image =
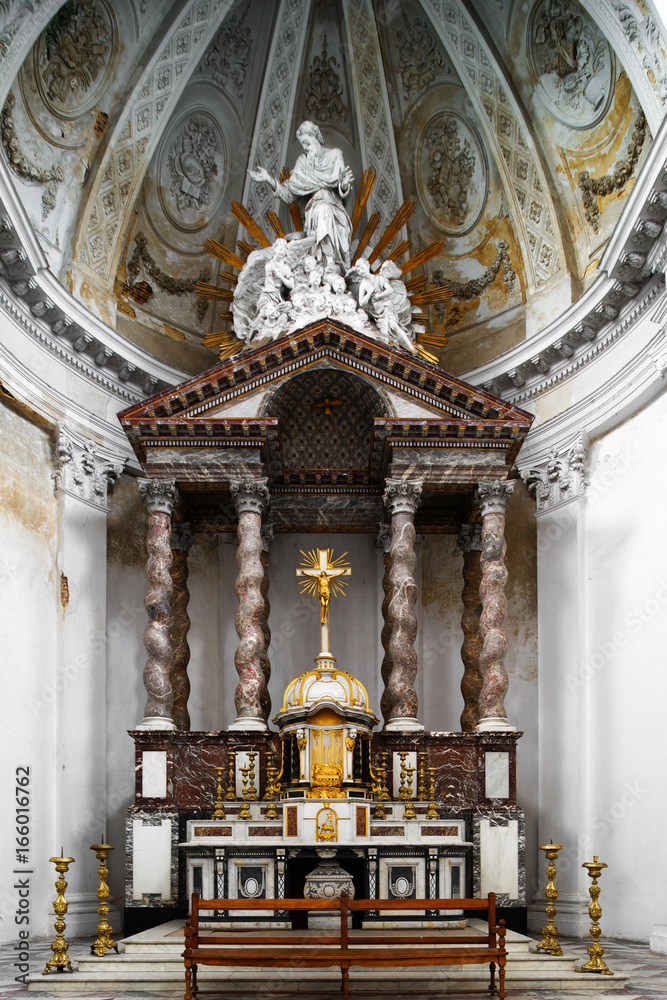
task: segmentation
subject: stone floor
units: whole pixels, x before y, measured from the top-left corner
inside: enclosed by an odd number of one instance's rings
[[[630,978],[624,990],[606,993],[604,977],[600,978],[600,992],[589,990],[580,993],[567,991],[540,990],[518,991],[510,990],[508,1000],[589,1000],[595,997],[609,996],[624,1000],[667,1000],[667,956],[652,954],[646,945],[639,942],[604,941],[605,958],[610,968],[627,974]],[[44,992],[29,991],[14,979],[18,972],[14,967],[15,953],[11,945],[0,946],[0,1000],[13,1000],[17,998],[52,998],[56,1000],[69,1000],[70,994],[66,992],[49,993],[49,977],[44,977]],[[72,1000],[145,1000],[165,996],[172,998],[179,997],[178,993],[154,993],[123,990],[94,993],[72,993]],[[47,942],[31,943],[31,973],[40,971],[52,953]],[[89,942],[78,940],[71,943],[69,953],[74,960],[89,953]],[[563,943],[585,955],[585,941],[563,939]],[[312,994],[319,1000],[339,1000],[339,994]],[[301,991],[299,1000],[310,1000],[310,994]],[[394,1000],[393,996],[382,994],[382,1000]],[[411,993],[411,997],[418,1000],[419,994]],[[219,1000],[224,1000],[224,994],[220,993]],[[257,1000],[261,1000],[262,995],[257,995]],[[381,994],[375,993],[376,1000]]]

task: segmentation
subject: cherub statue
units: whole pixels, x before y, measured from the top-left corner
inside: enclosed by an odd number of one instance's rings
[[[325,147],[321,131],[317,125],[309,121],[304,121],[297,130],[297,136],[305,152],[299,156],[287,180],[280,182],[263,167],[247,171],[253,180],[270,184],[278,198],[289,204],[300,198],[308,198],[305,208],[305,227],[307,234],[315,237],[315,255],[318,261],[323,263],[325,270],[346,270],[350,264],[351,223],[344,204],[354,182],[354,176],[350,168],[346,166],[341,149]]]
[[[402,272],[393,261],[385,261],[377,273],[372,272],[367,259],[362,257],[358,259],[354,267],[349,273],[352,280],[358,279],[358,301],[360,306],[375,323],[383,337],[388,341],[395,340],[412,353],[416,353],[416,349],[410,337],[411,317],[411,304],[403,282],[396,279]]]
[[[274,255],[266,264],[264,274],[264,282],[258,297],[257,304],[258,313],[262,313],[263,308],[268,304],[280,306],[283,301],[282,290],[284,286],[289,292],[294,288],[295,284],[293,271],[287,259],[287,243],[286,239],[278,238],[273,245]]]
[[[303,257],[312,249],[315,241],[312,236],[288,241],[279,238],[273,245],[252,252],[239,275],[231,308],[234,316],[234,327],[236,336],[249,342],[259,336],[269,335],[277,338],[283,331],[277,321],[283,311],[282,288],[291,291],[295,285],[295,271]]]

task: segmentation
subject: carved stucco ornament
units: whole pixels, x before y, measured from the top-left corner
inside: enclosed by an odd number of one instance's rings
[[[253,41],[252,31],[245,23],[251,4],[247,3],[240,17],[235,13],[226,20],[204,61],[202,69],[210,69],[213,80],[223,87],[227,87],[229,81],[234,83],[238,97],[243,97],[243,88],[250,60]]]
[[[438,71],[443,65],[443,59],[432,33],[427,24],[416,17],[411,22],[405,9],[402,9],[402,15],[405,26],[405,32],[399,30],[396,35],[399,57],[399,66],[406,99],[409,99],[418,94],[434,79]]]
[[[451,110],[437,112],[427,121],[416,148],[416,174],[422,202],[432,222],[441,230],[449,235],[463,235],[476,225],[484,209],[488,192],[488,163],[483,144],[476,127],[468,117]]]
[[[575,0],[540,0],[532,9],[527,28],[527,47],[529,64],[538,94],[549,111],[560,121],[573,128],[589,128],[601,120],[607,112],[613,94],[615,75],[615,62],[613,52],[604,34]]]
[[[323,36],[322,53],[315,55],[309,69],[308,84],[306,94],[306,105],[308,113],[316,120],[328,123],[332,121],[345,122],[347,118],[347,114],[342,98],[343,92],[338,71],[340,67],[338,62],[333,55],[329,57],[327,47],[327,36],[325,31]]]
[[[583,498],[588,484],[588,456],[584,438],[580,435],[571,446],[564,448],[552,447],[545,464],[538,467],[527,467],[520,470],[521,477],[536,498],[536,515],[541,514],[578,498]]]
[[[48,169],[44,169],[30,160],[24,153],[19,140],[16,127],[13,118],[13,112],[15,105],[15,96],[10,91],[2,109],[1,132],[2,145],[9,164],[14,173],[25,183],[45,184],[46,188],[42,195],[42,218],[46,218],[49,212],[55,207],[57,186],[63,181],[63,171],[59,164],[54,164]]]

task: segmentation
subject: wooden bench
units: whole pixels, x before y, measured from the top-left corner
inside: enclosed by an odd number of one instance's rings
[[[348,998],[349,967],[404,967],[488,964],[490,968],[490,986],[481,989],[457,991],[496,994],[501,1000],[505,999],[506,931],[503,920],[496,922],[495,894],[489,892],[488,899],[355,900],[343,895],[340,900],[300,899],[201,899],[193,892],[191,914],[185,924],[185,1000],[192,1000],[202,992],[222,992],[218,990],[200,991],[197,985],[197,965],[269,968],[318,968],[339,966],[342,978],[341,995]],[[479,911],[488,918],[488,934],[461,934],[451,935],[426,928],[407,933],[402,929],[382,934],[372,930],[348,930],[348,915],[356,911],[403,911],[407,910],[434,911],[452,910]],[[286,930],[230,930],[211,933],[200,931],[200,918],[206,920],[207,911],[250,911],[270,910],[289,911],[299,910],[340,911],[340,929],[336,932],[320,931],[316,933]]]

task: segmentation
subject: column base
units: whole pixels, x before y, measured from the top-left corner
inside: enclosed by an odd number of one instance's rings
[[[269,728],[266,722],[261,719],[249,717],[238,717],[235,721],[228,726],[228,731],[235,731],[242,730],[249,731],[268,732]]]
[[[145,717],[140,724],[135,727],[136,730],[151,730],[176,731],[176,726],[171,718],[161,717]]]
[[[424,731],[424,726],[414,717],[398,717],[389,720],[384,727],[384,731]]]
[[[505,717],[487,717],[479,720],[475,728],[474,732],[509,731],[516,732],[516,727],[510,724],[509,720]]]

